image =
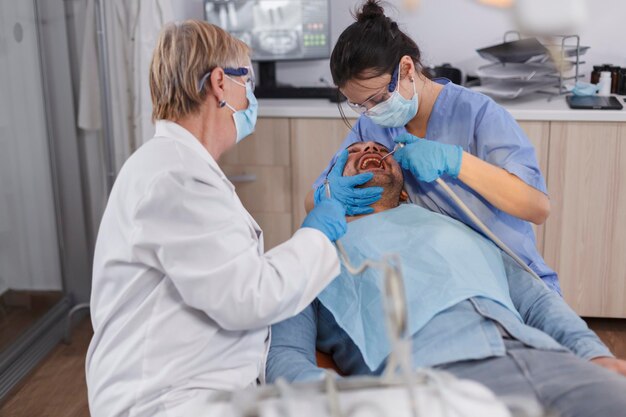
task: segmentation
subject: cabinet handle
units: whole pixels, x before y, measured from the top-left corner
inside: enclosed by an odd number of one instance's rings
[[[239,175],[227,176],[228,180],[233,183],[256,182],[255,181],[257,180],[257,176],[254,174],[243,174]]]

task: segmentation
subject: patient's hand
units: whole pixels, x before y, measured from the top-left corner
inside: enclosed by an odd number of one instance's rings
[[[626,361],[610,357],[600,357],[592,359],[590,361],[607,369],[617,372],[622,375],[626,377]]]

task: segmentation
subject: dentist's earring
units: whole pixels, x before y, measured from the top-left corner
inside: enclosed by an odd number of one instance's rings
[[[220,102],[219,100],[218,106],[219,108],[223,108],[226,104],[225,100],[221,100]]]

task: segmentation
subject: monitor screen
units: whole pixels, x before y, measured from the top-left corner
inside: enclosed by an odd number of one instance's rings
[[[329,0],[204,0],[205,18],[208,22],[219,26],[245,42],[252,48],[252,59],[256,61],[272,61],[328,58],[330,54]]]

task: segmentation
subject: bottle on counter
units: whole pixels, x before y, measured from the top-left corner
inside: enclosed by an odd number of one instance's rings
[[[600,76],[601,72],[605,71],[609,71],[610,73],[612,65],[608,64],[604,64],[597,66],[593,66],[593,70],[591,74],[590,81],[590,83],[594,84],[598,84],[600,80]]]
[[[603,71],[600,73],[599,86],[599,90],[598,95],[603,96],[609,96],[611,93],[611,87],[612,81],[611,72],[609,71]]]
[[[611,86],[611,94],[617,94],[619,81],[620,71],[621,68],[618,66],[611,66],[611,75],[612,79]]]
[[[599,83],[600,73],[602,70],[603,66],[593,66],[593,71],[591,72],[590,79],[590,83],[593,84],[597,84]]]
[[[621,68],[619,72],[617,94],[624,95],[626,95],[626,68]]]

